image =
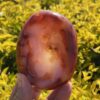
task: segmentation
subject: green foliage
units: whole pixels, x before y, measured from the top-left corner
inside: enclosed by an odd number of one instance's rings
[[[100,49],[100,0],[39,0],[0,0],[0,72],[1,70],[0,77],[0,100],[7,100],[10,95],[13,86],[14,86],[16,78],[15,77],[15,73],[17,72],[16,68],[16,45],[19,33],[20,33],[21,29],[25,22],[33,13],[38,11],[41,9],[49,9],[52,11],[58,12],[66,17],[71,21],[75,28],[77,33],[78,54],[77,65],[76,70],[74,74],[72,79],[73,89],[72,93],[71,100],[100,100]],[[44,100],[48,93],[49,92],[45,91],[40,95],[40,100]]]
[[[40,0],[41,8],[46,9],[50,9],[50,6],[55,4],[59,4],[60,2],[60,0]]]
[[[99,100],[100,98],[100,79],[95,80],[94,82],[90,83],[88,80],[92,78],[92,76],[89,76],[87,75],[91,73],[87,72],[84,72],[84,71],[81,73],[80,71],[77,78],[75,80],[74,78],[71,80],[73,84],[72,83],[73,89],[71,97],[71,100],[77,100],[78,97],[78,100]],[[81,78],[81,75],[83,72],[83,78]]]
[[[15,70],[15,56],[16,52],[15,54],[16,46],[16,42],[15,44],[16,36],[14,36],[11,34],[6,33],[2,34],[1,32],[0,37],[0,66],[1,70],[5,68],[5,67],[9,67],[9,72],[11,69],[13,73]]]
[[[8,68],[5,68],[0,75],[0,100],[10,100],[8,99],[11,93],[12,89],[15,84],[15,75],[11,74],[7,75],[6,73],[7,73]]]
[[[5,68],[5,67],[9,67],[9,71],[12,72],[16,72],[16,62],[15,64],[16,57],[15,59],[16,55],[16,44],[18,36],[18,35],[20,32],[21,28],[30,15],[35,12],[39,10],[40,8],[40,6],[38,2],[34,1],[24,2],[24,0],[16,0],[16,2],[6,1],[8,2],[2,2],[0,5],[0,10],[1,8],[0,15],[0,66],[1,70]]]

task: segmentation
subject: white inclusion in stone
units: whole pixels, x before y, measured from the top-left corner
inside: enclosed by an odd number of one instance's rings
[[[39,62],[35,63],[34,69],[35,67],[35,70],[38,76],[41,77],[45,75],[46,75],[46,73],[53,75],[51,76],[56,76],[53,78],[56,78],[60,76],[60,75],[58,74],[62,72],[61,65],[59,59],[55,58],[55,57],[52,53],[45,51],[43,51],[37,55],[37,59],[35,59]]]

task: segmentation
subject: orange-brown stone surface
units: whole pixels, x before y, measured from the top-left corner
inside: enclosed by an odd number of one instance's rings
[[[52,89],[61,85],[62,84],[66,83],[67,81],[71,79],[72,76],[75,69],[76,64],[77,52],[76,33],[71,23],[63,16],[59,14],[49,11],[41,11],[32,15],[28,21],[25,24],[20,34],[19,39],[17,45],[17,57],[18,71],[26,75],[32,85],[34,85],[39,88],[44,89]]]

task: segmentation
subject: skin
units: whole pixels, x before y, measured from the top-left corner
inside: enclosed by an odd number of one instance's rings
[[[47,99],[48,100],[68,100],[70,96],[71,92],[71,84],[69,81],[71,78],[75,69],[77,52],[76,37],[76,33],[72,25],[66,18],[59,14],[48,11],[41,11],[37,13],[36,13],[30,17],[30,18],[25,24],[20,34],[19,39],[17,45],[17,60],[18,70],[20,74],[19,73],[20,80],[24,80],[24,85],[22,84],[21,90],[27,91],[21,95],[27,94],[25,95],[31,97],[31,92],[32,90],[34,100],[37,100],[39,94],[42,89],[46,89],[48,90],[52,89],[53,91]],[[15,87],[15,88],[18,87],[18,86],[21,81],[20,82],[18,81],[16,86]],[[27,100],[32,100],[31,98],[29,99],[27,96],[28,99]],[[32,87],[29,89],[28,91],[28,87]],[[17,99],[18,100],[23,100],[21,99]],[[15,100],[15,99],[11,99],[11,100]],[[30,89],[30,92],[26,92],[29,91]],[[24,77],[24,78],[22,77],[23,75]],[[12,95],[11,98],[13,97]]]
[[[38,100],[38,98],[41,92],[41,89],[40,89],[36,87],[31,85],[27,78],[24,74],[18,73],[17,76],[17,82],[10,97],[10,100]],[[71,82],[67,82],[66,84],[62,85],[61,86],[56,88],[57,89],[53,89],[53,91],[49,95],[46,100],[69,100],[71,93],[72,89]]]

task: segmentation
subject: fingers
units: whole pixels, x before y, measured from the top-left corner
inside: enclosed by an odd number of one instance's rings
[[[20,74],[17,74],[17,82],[14,88],[10,97],[10,100],[38,100],[38,97],[40,93],[40,89],[36,88],[38,87],[31,86],[31,85],[28,80],[26,76],[22,74],[18,73]],[[52,92],[49,96],[47,100],[69,100],[71,93],[72,87],[71,82],[68,82],[68,83],[59,87]]]
[[[68,82],[68,83],[60,87],[59,87],[52,92],[49,96],[47,100],[69,100],[71,94],[72,88],[71,82]]]
[[[34,86],[32,86],[34,99],[32,100],[38,100],[38,98],[40,94],[41,90],[38,88]]]
[[[27,78],[25,75],[18,73],[17,76],[17,82],[13,90],[11,95],[10,100],[33,100],[33,92],[32,87]]]

